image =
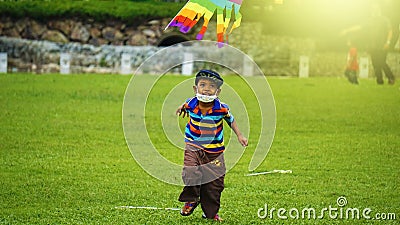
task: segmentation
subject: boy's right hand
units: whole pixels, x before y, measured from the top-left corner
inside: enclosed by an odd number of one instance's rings
[[[176,112],[176,115],[181,116],[181,114],[183,119],[185,116],[189,116],[189,112],[187,112],[187,111],[184,107],[184,105],[183,105],[179,107],[178,108]]]

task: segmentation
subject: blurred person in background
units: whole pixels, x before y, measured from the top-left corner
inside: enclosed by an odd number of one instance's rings
[[[345,35],[351,32],[357,31],[362,29],[365,33],[365,37],[367,40],[367,48],[370,55],[376,78],[378,84],[382,84],[384,83],[382,71],[384,72],[388,80],[388,84],[393,85],[395,82],[395,78],[392,71],[386,61],[387,55],[389,50],[392,45],[393,34],[393,29],[390,20],[382,14],[381,8],[379,4],[373,3],[375,4],[371,4],[371,13],[370,17],[365,24],[361,25],[357,25],[349,28],[342,31],[342,35]]]
[[[344,73],[350,83],[354,84],[358,84],[358,80],[357,77],[359,69],[359,67],[357,49],[354,44],[352,40],[352,39],[349,38],[347,42],[349,49],[347,57],[347,61]]]

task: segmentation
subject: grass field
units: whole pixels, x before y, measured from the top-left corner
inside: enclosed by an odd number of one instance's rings
[[[181,217],[177,211],[133,209],[118,209],[114,207],[126,205],[136,206],[181,207],[177,199],[182,187],[163,183],[144,172],[135,161],[126,145],[121,120],[122,106],[125,89],[131,78],[127,76],[95,75],[46,75],[10,74],[0,76],[0,169],[0,224],[213,224],[201,218],[201,210],[197,209],[191,217]],[[340,196],[345,196],[348,202],[345,208],[371,209],[370,217],[395,214],[396,219],[382,221],[391,224],[399,224],[400,217],[400,86],[377,86],[373,80],[362,80],[359,86],[350,85],[344,78],[330,78],[290,79],[270,78],[269,82],[274,94],[277,113],[277,124],[275,138],[267,158],[257,171],[280,169],[291,169],[293,174],[272,174],[250,177],[245,177],[252,151],[246,152],[240,161],[226,176],[226,188],[223,193],[220,214],[226,224],[334,224],[383,223],[370,219],[331,219],[326,212],[323,219],[291,218],[288,211],[294,209],[315,208],[318,216],[323,208],[334,207],[339,208],[336,202]],[[276,210],[271,218],[260,219],[256,213],[267,204],[271,208],[285,208],[288,219],[279,219]],[[188,79],[185,77],[170,76],[165,78],[174,81]],[[235,77],[226,77],[227,83],[235,84]]]

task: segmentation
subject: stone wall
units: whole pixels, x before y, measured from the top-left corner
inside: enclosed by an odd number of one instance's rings
[[[12,37],[33,40],[45,40],[53,42],[62,43],[77,42],[83,44],[90,44],[95,46],[106,45],[129,45],[134,46],[153,45],[157,45],[159,39],[163,34],[163,29],[168,23],[170,19],[150,20],[138,25],[128,25],[120,21],[114,20],[109,20],[103,24],[91,19],[84,20],[79,18],[55,19],[44,22],[33,20],[29,18],[17,19],[13,19],[9,17],[0,17],[0,36]]]
[[[44,23],[27,18],[15,20],[7,17],[0,17],[0,51],[8,54],[8,64],[9,71],[33,71],[38,73],[59,72],[59,61],[60,53],[66,52],[72,54],[71,73],[119,73],[121,53],[127,53],[132,55],[132,69],[136,68],[146,58],[158,50],[157,46],[161,43],[172,44],[179,42],[193,39],[200,26],[196,26],[196,30],[184,36],[173,28],[164,30],[170,18],[146,21],[142,24],[136,25],[128,25],[122,22],[113,20],[108,21],[103,24],[92,20],[70,19],[64,19],[48,21]],[[297,76],[299,68],[299,58],[303,55],[310,57],[310,76],[342,76],[347,54],[346,52],[321,52],[316,48],[315,39],[262,35],[263,26],[256,23],[247,23],[243,22],[240,28],[236,29],[229,37],[229,44],[241,50],[253,58],[255,62],[259,65],[266,75],[273,76]],[[399,53],[390,53],[387,60],[397,76],[400,76],[400,58]],[[216,40],[215,21],[211,22],[204,38],[206,40]],[[372,78],[372,69],[369,74]]]
[[[61,43],[46,41],[31,40],[7,37],[0,37],[0,52],[6,52],[8,56],[8,71],[13,72],[59,73],[60,69],[60,53],[69,53],[71,56],[71,73],[119,73],[121,65],[121,57],[123,53],[131,54],[131,67],[133,71],[147,58],[163,47],[151,46],[124,46],[106,45],[96,46],[88,44],[82,44],[74,42],[68,43]],[[296,76],[298,68],[298,57],[300,53],[291,50],[287,48],[281,47],[277,45],[269,46],[265,46],[264,50],[252,47],[248,53],[264,71],[268,75],[277,75]],[[278,42],[279,38],[271,38],[268,43],[273,43],[273,39]]]
[[[8,58],[8,67],[10,72],[25,72],[48,73],[58,73],[60,70],[60,53],[69,53],[71,56],[71,73],[119,73],[120,69],[120,62],[122,53],[126,53],[132,55],[132,68],[136,68],[147,58],[158,50],[158,47],[152,46],[120,46],[106,45],[96,46],[87,44],[71,43],[58,43],[47,41],[41,41],[4,37],[0,37],[0,52],[7,52]]]

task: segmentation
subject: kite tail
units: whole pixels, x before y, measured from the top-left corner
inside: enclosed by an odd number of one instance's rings
[[[217,9],[217,38],[218,46],[221,47],[224,45],[225,26],[224,13],[224,9],[219,7]]]
[[[228,33],[225,32],[227,31],[230,24],[232,12],[232,8],[230,7],[226,7],[225,11],[226,11],[225,15],[224,28],[225,39],[225,43],[229,44],[229,37]]]
[[[172,20],[165,29],[169,27],[178,27],[181,33],[185,33],[189,32],[198,22],[204,15],[204,23],[196,37],[199,40],[203,39],[204,35],[207,30],[209,22],[215,11],[217,15],[217,36],[218,46],[221,47],[224,45],[224,38],[226,38],[226,43],[228,40],[228,35],[235,29],[240,26],[242,16],[239,11],[241,5],[244,0],[189,0],[185,5]],[[230,24],[233,8],[234,10],[235,19],[229,32],[228,34],[227,32]],[[224,15],[224,10],[225,12],[225,18]]]
[[[213,12],[212,12],[208,10],[206,10],[206,12],[204,14],[204,20],[203,25],[200,31],[199,32],[196,37],[197,40],[202,40],[206,31],[207,31],[208,25],[210,20],[213,15]]]
[[[229,32],[229,34],[231,34],[233,30],[239,27],[241,23],[242,16],[240,12],[237,11],[235,14],[235,20]]]
[[[190,2],[189,1],[173,19],[167,27],[178,27],[180,28],[180,32],[185,33],[189,32],[197,23],[199,20],[203,15],[205,11],[204,7],[196,3]]]

